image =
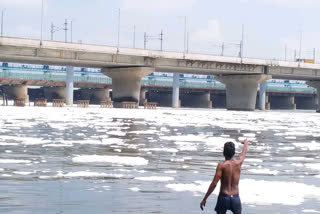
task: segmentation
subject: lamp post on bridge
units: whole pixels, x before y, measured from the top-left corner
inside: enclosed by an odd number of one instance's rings
[[[3,32],[4,22],[4,13],[6,9],[2,9],[1,14],[1,38],[3,36]]]

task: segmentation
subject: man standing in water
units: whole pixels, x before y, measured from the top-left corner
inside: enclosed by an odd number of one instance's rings
[[[225,143],[224,148],[223,154],[225,158],[225,161],[219,163],[217,167],[215,176],[205,196],[200,205],[200,207],[203,211],[203,208],[206,204],[207,199],[214,190],[219,180],[221,179],[220,191],[215,209],[218,214],[226,214],[227,210],[231,210],[235,214],[241,214],[242,208],[240,199],[238,186],[240,177],[241,167],[246,155],[248,147],[248,141],[245,139],[242,143],[244,146],[242,151],[238,160],[234,160],[233,157],[235,153],[235,147],[234,143],[230,142]]]

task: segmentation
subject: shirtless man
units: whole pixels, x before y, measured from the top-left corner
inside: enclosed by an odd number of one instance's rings
[[[231,210],[235,214],[241,214],[242,208],[240,199],[238,186],[240,177],[241,166],[244,161],[247,152],[248,146],[248,141],[244,140],[242,143],[244,146],[242,151],[238,160],[234,160],[233,157],[235,153],[235,147],[234,143],[230,142],[225,143],[223,152],[225,159],[225,161],[219,163],[217,167],[215,176],[205,196],[200,205],[200,207],[203,211],[203,208],[206,204],[207,199],[214,190],[219,180],[221,179],[220,191],[215,209],[218,214],[226,214],[227,210]]]

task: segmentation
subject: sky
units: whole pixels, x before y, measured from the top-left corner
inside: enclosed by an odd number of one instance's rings
[[[118,17],[120,8],[120,47],[134,47],[134,25],[135,27],[135,47],[144,48],[144,32],[150,38],[147,43],[147,49],[160,49],[159,33],[163,30],[163,49],[167,51],[184,51],[185,16],[188,36],[188,52],[220,55],[222,51],[222,44],[224,44],[224,55],[237,55],[239,51],[239,45],[242,38],[242,26],[244,26],[244,56],[257,58],[278,59],[293,59],[295,50],[298,58],[300,54],[300,39],[301,37],[301,58],[313,58],[313,52],[315,48],[316,58],[320,58],[320,13],[320,0],[85,0],[43,0],[44,4],[43,33],[43,38],[49,41],[51,37],[50,28],[52,23],[60,29],[67,18],[69,30],[71,19],[73,24],[73,42],[77,42],[115,46],[117,45],[118,23]],[[4,9],[4,36],[34,38],[39,39],[41,34],[41,0],[0,0],[0,10]],[[64,30],[54,32],[54,40],[64,41]],[[68,30],[68,42],[72,38]]]

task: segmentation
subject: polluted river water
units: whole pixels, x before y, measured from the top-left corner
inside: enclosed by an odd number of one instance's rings
[[[246,137],[249,142],[249,150],[242,169],[240,184],[240,195],[243,205],[243,213],[261,214],[266,213],[320,213],[320,115],[311,111],[271,111],[241,112],[221,110],[197,109],[178,109],[160,108],[156,110],[132,109],[105,109],[94,107],[83,109],[71,107],[59,108],[21,107],[0,107],[0,212],[9,214],[46,213],[75,213],[79,214],[96,213],[167,213],[171,214],[200,213],[214,213],[219,186],[209,198],[205,210],[201,211],[199,205],[213,177],[218,162],[223,160],[222,149],[225,142],[232,141],[236,143],[236,157],[241,152],[242,146],[239,141]]]

